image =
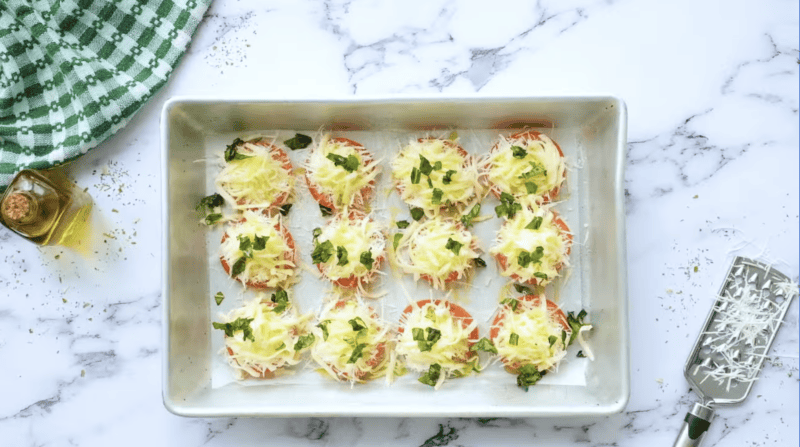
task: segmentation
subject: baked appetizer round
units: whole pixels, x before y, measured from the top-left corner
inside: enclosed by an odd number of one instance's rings
[[[367,203],[375,187],[376,178],[379,172],[379,166],[372,156],[361,144],[346,138],[333,138],[329,135],[324,135],[312,150],[306,163],[306,181],[311,195],[320,205],[334,211],[340,210],[344,208],[364,210]]]
[[[246,142],[238,138],[225,150],[224,157],[226,164],[215,180],[217,190],[234,209],[248,209],[273,210],[285,204],[289,198],[294,188],[294,178],[292,174],[293,167],[287,154],[281,149],[273,144],[267,138],[254,139]]]
[[[446,300],[422,300],[408,306],[402,313],[395,352],[409,370],[424,372],[419,381],[438,389],[447,377],[464,377],[478,368],[478,356],[471,348],[474,343],[478,341],[479,333],[476,323],[468,312],[461,307]]]
[[[542,377],[546,371],[556,366],[564,358],[572,336],[572,330],[564,313],[558,305],[542,296],[526,295],[517,299],[506,299],[502,301],[490,330],[490,337],[507,371],[518,376],[518,385],[525,387],[532,385]]]
[[[384,375],[388,361],[387,348],[391,335],[389,326],[381,320],[373,309],[355,299],[331,301],[324,307],[318,318],[318,324],[312,329],[317,340],[311,352],[311,356],[330,376],[339,381],[352,383],[365,382]]]
[[[422,278],[430,282],[434,288],[442,289],[449,283],[467,277],[474,267],[475,259],[479,257],[478,239],[459,222],[441,216],[437,216],[426,220],[414,222],[410,224],[396,241],[395,254],[395,262],[405,272],[413,275],[415,280]]]
[[[373,281],[385,257],[385,237],[379,225],[370,218],[358,212],[352,212],[345,214],[339,214],[325,226],[314,230],[314,249],[311,255],[312,261],[318,268],[324,277],[341,287],[350,289],[362,287]]]
[[[505,221],[498,232],[494,246],[488,252],[494,256],[500,267],[502,276],[509,277],[516,281],[534,285],[546,285],[559,275],[563,267],[568,265],[568,258],[573,238],[569,228],[557,214],[546,206],[524,207],[515,213],[514,217]]]
[[[397,190],[402,200],[411,206],[420,208],[426,211],[432,211],[448,206],[462,207],[479,199],[482,195],[481,187],[478,181],[478,167],[473,157],[466,152],[463,148],[453,141],[433,138],[427,138],[409,142],[392,162],[392,176]]]
[[[280,216],[268,216],[263,213],[245,210],[241,219],[228,224],[222,238],[220,260],[224,270],[230,276],[248,287],[260,289],[286,286],[294,279],[297,255],[294,241],[288,229],[281,223]]]
[[[492,193],[499,198],[502,193],[510,194],[525,203],[546,203],[555,199],[565,179],[566,169],[563,152],[555,141],[537,131],[527,130],[501,138],[491,149],[488,157],[483,164],[483,174],[488,181]]]
[[[272,378],[279,374],[283,368],[299,363],[302,352],[313,345],[315,338],[310,331],[309,323],[313,315],[299,315],[295,308],[290,305],[287,293],[280,289],[269,298],[261,293],[254,299],[224,316],[221,323],[216,322],[212,323],[213,328],[223,330],[225,334],[225,352],[228,363],[238,371],[240,379],[249,377],[260,378]]]

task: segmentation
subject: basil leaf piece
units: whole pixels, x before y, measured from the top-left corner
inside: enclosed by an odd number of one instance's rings
[[[524,294],[531,294],[532,290],[528,287],[520,284],[515,283],[514,286],[515,290],[519,293]]]
[[[198,211],[211,211],[215,208],[222,206],[225,203],[223,198],[220,194],[216,193],[205,197],[201,199],[195,209]]]
[[[517,346],[519,342],[519,335],[515,333],[511,333],[509,339],[509,344],[515,346]]]
[[[536,272],[532,275],[535,277],[543,280],[547,280],[548,278],[548,277],[545,273],[541,272]]]
[[[252,246],[253,250],[264,250],[266,247],[266,243],[269,239],[269,236],[260,236],[256,235],[254,238],[255,240]]]
[[[317,244],[312,253],[312,262],[315,264],[326,263],[334,253],[334,248],[333,244],[329,241],[324,241],[324,242]]]
[[[349,364],[356,363],[356,361],[362,357],[363,357],[363,351],[367,346],[367,344],[359,344],[354,348],[353,352],[347,362]]]
[[[394,234],[393,243],[393,247],[396,251],[399,244],[399,243],[403,236],[401,233],[396,233]]]
[[[314,229],[312,232],[313,239],[315,239],[319,237],[322,233],[322,232],[321,228],[317,227],[318,228],[314,228]]]
[[[410,225],[408,221],[402,220],[396,222],[396,226],[400,229],[406,229]]]
[[[355,155],[351,154],[346,157],[332,153],[330,153],[325,157],[330,160],[335,164],[333,165],[341,167],[348,172],[353,172],[361,165],[358,159]]]
[[[525,229],[534,230],[538,230],[541,226],[543,222],[543,218],[539,216],[535,216],[532,220],[525,228]]]
[[[519,301],[515,299],[510,298],[506,298],[506,299],[501,300],[501,304],[505,304],[509,306],[512,310],[512,311],[516,311],[519,305]]]
[[[484,337],[470,347],[470,351],[474,352],[481,351],[493,353],[497,354],[498,350],[490,339]]]
[[[223,218],[222,214],[218,213],[212,213],[214,214],[209,214],[205,219],[204,221],[206,225],[212,225],[216,223]]]
[[[531,262],[531,254],[525,251],[523,251],[519,253],[517,260],[518,265],[522,267],[523,268],[527,268],[527,267]]]
[[[371,251],[366,251],[361,253],[360,257],[360,261],[362,265],[363,265],[368,269],[366,270],[370,270],[373,268],[374,262]]]
[[[452,181],[452,176],[458,172],[454,170],[449,170],[443,175],[442,179],[442,183],[446,185],[450,184]]]
[[[514,197],[508,193],[502,192],[500,197],[501,205],[495,207],[495,211],[498,217],[506,216],[510,219],[513,218],[517,211],[521,211],[522,206],[514,201]]]
[[[416,341],[425,341],[424,330],[423,328],[412,328],[412,339]]]
[[[246,263],[247,258],[243,256],[238,259],[235,262],[231,268],[231,277],[236,277],[245,271]]]
[[[562,346],[566,347],[568,346],[566,342],[567,336],[567,332],[564,330],[562,330],[561,338]]]
[[[248,258],[252,258],[253,255],[252,250],[253,252],[252,242],[249,237],[240,235],[237,239],[239,240],[239,245],[238,249],[242,252],[244,257]]]
[[[426,176],[426,180],[429,188],[433,188],[433,184],[430,176]]]
[[[475,258],[473,258],[473,262],[477,268],[482,268],[487,266],[486,262],[481,258],[479,257]]]
[[[299,351],[307,348],[313,345],[314,341],[315,341],[315,337],[312,332],[305,335],[300,336],[298,340],[293,347],[294,351]]]
[[[224,298],[225,298],[223,293],[220,291],[215,294],[215,301],[218,306],[223,302]]]
[[[280,342],[282,343],[274,350],[279,351],[280,351],[286,348],[286,346],[284,342]]]
[[[576,338],[581,327],[589,325],[583,322],[583,321],[587,314],[585,310],[581,310],[576,317],[572,311],[567,314],[567,321],[571,329],[571,332],[566,346],[571,345]]]
[[[579,350],[576,356],[576,357],[580,358],[584,358],[587,356],[581,351],[583,350]]]
[[[421,176],[421,172],[415,167],[413,167],[411,173],[410,177],[412,185],[413,184],[417,184],[420,182]]]
[[[283,142],[286,146],[293,150],[303,149],[309,146],[313,142],[312,138],[304,134],[296,133],[294,137]]]
[[[530,253],[530,259],[532,263],[536,263],[536,264],[540,263],[542,258],[544,254],[544,250],[543,246],[537,246],[535,250]]]
[[[436,161],[433,166],[433,170],[441,170],[443,166],[441,161]]]
[[[457,131],[452,131],[449,135],[447,140],[454,141],[458,139],[458,135]]]
[[[438,188],[434,188],[432,192],[432,194],[431,203],[435,205],[440,204],[441,204],[441,200],[443,195],[443,191],[442,190]]]
[[[459,255],[460,251],[461,247],[462,249],[463,244],[450,238],[448,238],[448,240],[445,246],[445,248],[451,251],[456,255]]]
[[[511,149],[513,158],[522,159],[526,157],[527,153],[527,151],[523,148],[519,146],[512,146]]]
[[[528,162],[531,166],[531,170],[523,173],[518,177],[521,179],[528,179],[539,176],[547,176],[547,172],[545,168],[542,164],[535,162]]]
[[[365,322],[359,317],[355,317],[347,322],[352,326],[353,331],[358,332],[362,330],[367,328],[367,326]]]
[[[289,212],[293,205],[294,204],[285,204],[280,207],[279,211],[282,216],[284,216],[288,215]]]
[[[528,391],[528,387],[533,385],[539,381],[546,373],[546,371],[538,371],[535,366],[531,365],[525,365],[518,370],[519,374],[517,378],[517,385],[522,388],[527,392]]]
[[[478,217],[481,209],[480,203],[478,203],[465,215],[462,216],[460,220],[465,227],[468,228],[473,225],[473,220]]]
[[[323,335],[323,340],[326,341],[329,335],[328,328],[328,324],[330,324],[332,320],[323,320],[316,326],[322,329]]]
[[[435,323],[436,321],[436,313],[434,309],[430,307],[429,307],[426,312],[425,318]]]
[[[416,208],[411,208],[410,213],[412,217],[415,221],[419,221],[424,215],[424,213],[423,209],[414,207]]]
[[[253,318],[238,318],[232,322],[226,323],[219,323],[213,322],[211,326],[215,329],[223,330],[226,336],[230,337],[234,337],[237,331],[243,331],[243,340],[250,340],[255,343],[253,331],[249,324],[253,321]]]
[[[536,184],[532,182],[525,182],[524,185],[528,194],[534,194],[537,192],[538,188]]]
[[[558,340],[559,339],[555,336],[552,335],[548,337],[549,345],[549,346],[551,349],[554,345]]]
[[[278,289],[275,293],[271,295],[271,302],[278,304],[272,309],[272,311],[279,314],[284,312],[287,307],[288,307],[289,303],[288,293],[282,289]]]
[[[422,155],[420,155],[420,165],[419,169],[420,173],[425,175],[428,176],[430,175],[433,169],[431,164],[427,158],[426,158]]]
[[[430,365],[429,370],[422,376],[418,380],[422,383],[431,386],[435,386],[439,379],[441,372],[441,366],[436,363]]]
[[[232,144],[227,146],[224,155],[224,159],[226,162],[230,162],[234,160],[240,160],[245,158],[249,158],[249,156],[242,155],[237,152],[237,147],[244,144],[245,142],[239,138],[236,138],[232,143]]]
[[[344,266],[348,264],[349,263],[347,250],[342,246],[338,246],[336,247],[337,251],[337,261],[338,259],[337,265],[340,266]]]
[[[319,206],[322,216],[326,217],[332,215],[333,213],[332,209],[327,207],[320,204]]]

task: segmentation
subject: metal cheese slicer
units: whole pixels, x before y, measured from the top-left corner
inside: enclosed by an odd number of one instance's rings
[[[792,299],[798,294],[797,285],[788,277],[763,263],[738,256],[732,263],[715,303],[710,312],[685,365],[684,376],[701,399],[687,414],[674,447],[688,447],[699,446],[713,418],[715,406],[740,403],[747,397],[759,372]]]

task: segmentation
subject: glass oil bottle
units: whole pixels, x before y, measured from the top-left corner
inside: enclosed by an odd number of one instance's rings
[[[61,245],[72,248],[79,248],[87,243],[89,236],[89,223],[93,202],[89,195],[67,179],[53,174],[46,175],[38,171],[22,170],[14,178],[0,200],[0,222],[13,231],[35,243],[42,245]]]

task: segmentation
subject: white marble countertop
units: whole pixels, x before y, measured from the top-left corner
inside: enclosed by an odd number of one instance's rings
[[[798,2],[774,0],[754,6],[752,2],[636,1],[526,1],[462,2],[443,0],[408,2],[220,0],[212,5],[191,47],[169,83],[126,128],[68,168],[70,173],[93,197],[107,237],[89,261],[59,247],[38,247],[0,228],[0,355],[4,360],[0,373],[0,444],[17,446],[200,445],[563,445],[618,446],[671,445],[694,396],[682,375],[683,365],[733,255],[760,257],[796,280],[798,276]],[[609,93],[625,99],[629,114],[626,192],[632,388],[629,406],[619,415],[582,419],[402,419],[398,418],[192,419],[170,415],[161,402],[161,200],[159,115],[165,99],[177,95],[270,98],[324,98],[366,95],[455,96],[555,95]],[[749,399],[739,406],[719,408],[705,446],[798,446],[798,305],[795,300]]]

